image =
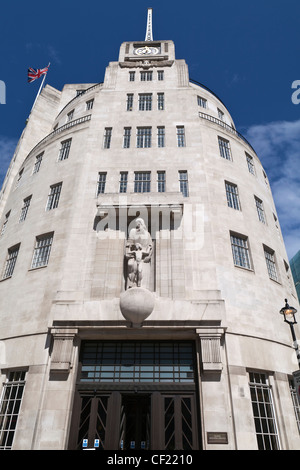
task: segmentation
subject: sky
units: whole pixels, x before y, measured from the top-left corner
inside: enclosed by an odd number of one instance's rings
[[[103,81],[106,67],[110,61],[117,61],[120,44],[126,41],[145,40],[147,8],[153,7],[153,40],[174,40],[177,59],[185,59],[189,67],[190,78],[207,86],[224,102],[234,120],[237,130],[245,136],[254,148],[264,167],[269,179],[289,259],[300,250],[300,86],[300,0],[294,0],[212,0],[208,1],[198,0],[135,0],[104,2],[97,0],[51,0],[51,2],[12,0],[2,2],[0,17],[0,183],[1,186],[15,148],[33,104],[40,82],[27,83],[27,67],[42,68],[51,63],[46,83],[60,90],[68,83],[97,83]]]

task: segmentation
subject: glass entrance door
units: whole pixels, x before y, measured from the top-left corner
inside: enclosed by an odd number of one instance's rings
[[[150,428],[151,405],[151,395],[135,394],[131,395],[122,395],[122,399],[120,419],[120,441],[119,446],[120,450],[138,449],[146,450],[150,449],[151,427]]]
[[[135,341],[122,342],[88,341],[83,346],[81,353],[81,372],[78,383],[71,427],[74,433],[70,436],[70,449],[82,449],[84,442],[87,447],[108,450],[148,449],[153,450],[191,450],[199,448],[199,442],[195,377],[195,364],[193,342]]]

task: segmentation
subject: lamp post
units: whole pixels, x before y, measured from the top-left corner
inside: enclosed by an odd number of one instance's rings
[[[295,318],[295,314],[297,311],[294,307],[290,306],[287,302],[287,299],[285,299],[285,305],[280,311],[280,315],[281,313],[284,317],[284,321],[288,323],[290,326],[292,336],[293,340],[293,346],[296,352],[298,363],[299,371],[300,369],[300,354],[296,337],[294,329],[294,324],[298,323],[297,322]]]

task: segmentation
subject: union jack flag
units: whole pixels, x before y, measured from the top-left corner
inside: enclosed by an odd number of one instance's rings
[[[43,75],[47,73],[49,66],[41,69],[28,68],[28,83],[30,83],[35,80],[39,78]]]

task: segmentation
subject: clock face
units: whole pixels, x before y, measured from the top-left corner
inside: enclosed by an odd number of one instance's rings
[[[142,47],[135,49],[135,54],[145,56],[154,55],[152,54],[157,54],[159,53],[159,49],[155,47],[151,47],[146,46]]]

